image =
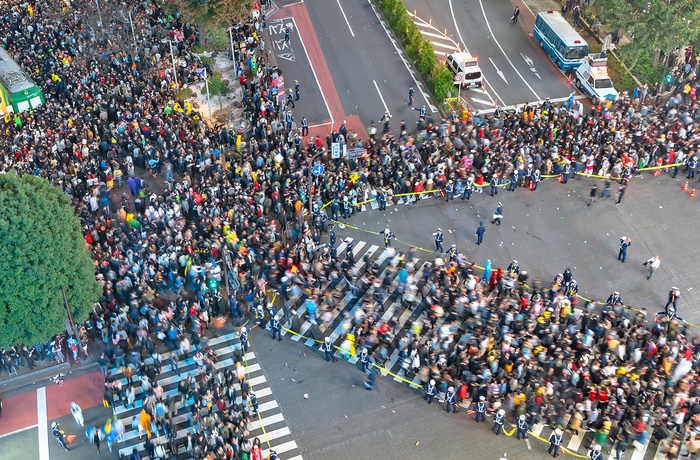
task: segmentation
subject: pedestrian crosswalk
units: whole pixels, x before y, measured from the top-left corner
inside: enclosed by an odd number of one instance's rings
[[[434,26],[431,21],[426,21],[410,12],[409,15],[417,26],[424,39],[429,40],[433,45],[435,50],[435,54],[439,56],[444,57],[455,52],[459,51],[459,46],[452,38],[443,31],[441,31]]]
[[[382,240],[376,244],[347,237],[337,247],[338,259],[344,258],[349,243],[353,242],[353,253],[354,265],[347,276],[342,276],[335,286],[330,280],[322,283],[323,298],[334,295],[338,302],[326,318],[320,300],[316,320],[311,320],[306,315],[306,302],[307,294],[303,291],[286,301],[284,308],[286,315],[294,309],[298,313],[294,321],[299,327],[292,332],[283,330],[285,338],[313,347],[320,352],[319,344],[328,336],[336,347],[343,349],[346,333],[351,331],[353,318],[364,308],[366,313],[376,312],[381,318],[381,322],[389,324],[394,338],[385,356],[374,356],[383,368],[381,373],[398,382],[410,382],[415,387],[420,387],[421,383],[418,377],[405,373],[398,344],[400,339],[425,326],[431,330],[423,335],[423,341],[432,339],[434,333],[445,335],[455,332],[462,322],[457,316],[446,312],[440,316],[431,307],[430,296],[434,293],[432,285],[432,271],[435,261],[426,261],[419,259],[405,260],[403,255],[393,250],[385,250]],[[564,447],[573,452],[586,455],[594,439],[595,433],[584,429],[577,434],[567,431],[564,436]],[[658,447],[648,443],[644,445],[630,446],[624,458],[634,460],[653,460]],[[369,286],[359,287],[357,282],[370,266],[378,273],[377,280],[381,280],[388,276],[392,281],[391,287],[383,288],[378,282]],[[407,264],[409,275],[401,293],[397,293],[398,279],[398,265],[401,260]],[[605,460],[616,459],[613,444],[617,430],[614,426],[603,451]],[[532,433],[547,440],[554,429],[546,424],[538,424],[531,428]],[[354,355],[349,356],[349,362],[355,364],[362,346],[358,343]],[[336,356],[341,357],[344,353],[336,348]],[[578,310],[574,313],[577,317],[582,312]]]
[[[259,417],[251,416],[251,422],[247,427],[250,433],[249,439],[260,438],[263,451],[263,458],[268,458],[271,447],[282,460],[302,460],[299,449],[253,351],[249,349],[243,357],[243,364],[246,369],[246,379],[257,397]],[[178,388],[180,381],[194,375],[198,383],[202,382],[198,367],[191,355],[188,360],[179,359],[177,371],[169,364],[164,364],[156,382],[164,389],[163,398],[176,398],[178,410],[172,420],[177,432],[177,452],[167,449],[178,459],[183,460],[192,458],[192,453],[187,451],[185,443],[188,433],[194,433],[195,422],[191,409],[194,404],[194,399],[191,395],[188,400],[182,403]],[[146,395],[140,385],[134,385],[135,405],[127,408],[124,404],[117,403],[114,412],[126,428],[121,443],[117,444],[120,456],[128,457],[135,448],[140,451],[144,451],[145,435],[141,436],[136,428],[132,428],[132,420],[140,415]],[[240,346],[237,333],[229,333],[209,340],[205,348],[210,348],[216,352],[217,358],[214,364],[217,371],[235,366],[234,352]],[[128,382],[119,369],[115,369],[114,378],[120,380],[125,389]],[[165,434],[160,430],[154,444],[168,444]],[[240,385],[236,382],[236,404],[243,404]],[[149,364],[153,361],[149,357],[145,362]],[[138,379],[134,376],[134,384],[138,383]]]

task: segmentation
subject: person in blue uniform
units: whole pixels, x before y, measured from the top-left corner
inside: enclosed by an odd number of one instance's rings
[[[495,432],[496,436],[500,434],[503,428],[504,422],[505,424],[505,410],[500,408],[494,417],[494,423],[492,429]]]
[[[387,200],[387,192],[383,189],[378,193],[377,198],[378,202],[380,211],[384,211],[386,210]]]
[[[502,203],[498,201],[496,210],[494,211],[493,220],[490,222],[499,226],[501,225],[501,220],[503,216],[503,210]]]
[[[462,195],[461,199],[464,200],[470,200],[470,198],[474,190],[474,182],[472,176],[468,177],[463,186],[462,191]]]
[[[476,243],[477,245],[481,245],[483,241],[483,237],[485,233],[486,229],[482,220],[479,224],[479,226],[476,230],[477,241]]]
[[[248,334],[246,327],[241,327],[240,340],[242,350],[243,349],[244,353],[247,353],[249,345]]]
[[[521,414],[517,422],[517,434],[516,436],[518,440],[522,438],[523,439],[527,439],[528,425],[526,419],[526,414]]]
[[[454,413],[458,413],[456,399],[456,394],[454,390],[454,387],[450,386],[445,396],[446,407],[446,411],[449,413],[451,411]]]
[[[628,237],[624,236],[623,236],[620,241],[619,247],[618,260],[623,262],[623,264],[626,260],[628,247],[631,246],[631,241]]]
[[[431,379],[424,389],[424,400],[428,402],[428,404],[432,404],[433,399],[434,399],[437,394],[437,389],[435,385],[435,380]]]
[[[548,453],[552,454],[555,458],[559,456],[562,442],[563,439],[562,432],[558,427],[550,436],[548,440],[550,444],[548,451]]]
[[[322,344],[322,349],[324,352],[326,361],[328,362],[331,361],[335,363],[336,359],[334,355],[334,349],[330,337],[326,337],[323,346]]]
[[[443,252],[443,248],[442,244],[444,240],[444,235],[441,229],[439,227],[436,232],[433,235],[435,239],[435,241],[436,251]]]
[[[300,98],[300,86],[298,81],[296,80],[295,79],[294,90],[294,95],[295,95],[294,99],[298,101]]]
[[[454,199],[454,192],[453,181],[451,180],[450,179],[444,189],[445,197],[445,201],[448,202]]]
[[[362,371],[367,374],[371,366],[371,359],[366,348],[363,348],[360,355],[360,360],[362,368]]]
[[[252,388],[249,394],[249,398],[250,404],[252,408],[252,415],[257,416],[258,414],[258,409],[259,409],[257,397],[253,391],[252,392]]]
[[[282,337],[281,334],[282,328],[281,324],[279,320],[279,315],[275,315],[273,320],[272,323],[272,335],[273,341],[277,336],[278,340],[278,341],[282,341]]]
[[[498,176],[495,172],[491,177],[490,181],[491,193],[490,193],[492,197],[498,194]]]
[[[485,398],[482,394],[482,396],[479,396],[479,400],[476,405],[475,407],[476,417],[476,421],[477,423],[482,422],[486,423],[486,419],[485,416],[487,408],[485,400]]]
[[[387,228],[381,232],[379,233],[383,235],[384,239],[385,248],[391,247],[392,245],[392,241],[395,237],[395,235],[391,232],[389,228]]]

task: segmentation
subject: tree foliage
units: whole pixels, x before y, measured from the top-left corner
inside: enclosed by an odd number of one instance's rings
[[[18,176],[14,173],[0,174],[0,266],[3,273],[0,277],[0,345],[6,346],[18,343],[33,344],[65,330],[66,313],[61,291],[64,286],[76,322],[84,322],[101,292],[100,286],[95,279],[95,268],[82,235],[79,221],[73,212],[68,196],[45,180],[32,175]]]
[[[622,28],[626,30],[626,35],[634,39],[635,56],[628,65],[632,69],[642,55],[651,55],[658,50],[669,51],[676,47],[683,46],[696,41],[700,36],[700,11],[695,0],[598,0],[596,7],[600,9],[600,16],[602,20],[610,25],[615,29]]]

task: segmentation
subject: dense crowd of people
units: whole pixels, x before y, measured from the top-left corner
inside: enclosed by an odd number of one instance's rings
[[[366,140],[342,126],[325,139],[307,137],[297,126],[286,99],[277,98],[279,70],[260,49],[264,4],[235,30],[237,73],[253,123],[252,138],[242,142],[227,124],[209,126],[175,94],[175,82],[195,82],[204,66],[193,50],[200,34],[195,26],[153,4],[126,1],[132,11],[138,51],[112,46],[132,30],[116,5],[103,7],[101,14],[112,35],[92,31],[86,18],[95,13],[89,1],[66,3],[14,0],[4,7],[3,45],[45,91],[45,107],[5,118],[1,169],[41,175],[71,196],[104,293],[78,336],[0,352],[0,365],[3,371],[47,356],[58,361],[87,352],[88,339],[104,343],[104,353],[98,360],[108,382],[104,400],[132,404],[137,392],[150,402],[132,429],[173,433],[166,420],[177,410],[177,401],[158,398],[161,352],[167,346],[170,359],[197,352],[202,375],[182,381],[182,396],[197,395],[191,414],[196,422],[185,447],[196,457],[239,458],[242,453],[261,458],[245,430],[250,408],[235,406],[232,382],[246,383],[244,377],[228,370],[215,376],[205,342],[212,318],[227,315],[238,321],[264,309],[284,311],[286,325],[294,326],[293,308],[300,295],[312,300],[306,314],[337,309],[333,294],[324,297],[323,284],[343,273],[364,301],[355,316],[346,319],[346,336],[383,362],[397,352],[407,376],[415,375],[447,400],[450,386],[461,399],[484,400],[510,417],[525,415],[529,425],[541,419],[566,430],[594,429],[598,445],[614,441],[619,451],[634,441],[645,442],[648,423],[655,423],[652,438],[657,441],[672,435],[668,429],[688,427],[689,440],[679,437],[669,447],[669,458],[676,458],[681,441],[688,451],[696,452],[695,427],[700,427],[698,395],[694,385],[700,347],[677,318],[655,318],[626,309],[617,296],[600,311],[587,308],[579,319],[574,317],[570,275],[526,288],[519,269],[478,272],[460,255],[415,276],[412,253],[383,274],[376,265],[359,272],[344,254],[314,252],[332,220],[352,217],[373,188],[380,196],[443,189],[468,200],[472,187],[507,184],[534,191],[542,175],[592,173],[625,182],[645,166],[683,163],[688,170],[697,168],[695,125],[700,114],[694,91],[683,91],[657,106],[644,90],[586,113],[547,101],[507,112],[461,120],[456,114],[437,121],[423,116],[415,132],[403,123],[396,132],[386,116],[382,130],[370,125]],[[308,184],[310,160],[333,142],[364,146],[368,155],[357,160],[333,161],[325,157],[326,173]],[[380,311],[385,297],[425,311],[428,319],[400,332],[395,319],[382,323]],[[109,369],[140,380],[141,392],[131,384],[120,388]],[[178,68],[173,74],[168,39],[172,41]],[[267,308],[274,288],[281,292],[277,304]],[[226,255],[231,258],[229,283],[223,268]],[[176,293],[172,302],[164,291]]]

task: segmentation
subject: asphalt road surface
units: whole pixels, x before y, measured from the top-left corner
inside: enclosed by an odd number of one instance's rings
[[[492,2],[481,0],[438,0],[434,1],[406,0],[406,7],[411,13],[415,12],[425,37],[433,41],[437,51],[450,52],[450,42],[459,45],[459,49],[479,58],[479,63],[486,81],[485,91],[478,89],[465,90],[460,94],[477,110],[492,109],[495,101],[502,106],[522,105],[528,102],[542,101],[546,98],[557,99],[568,97],[573,88],[540,47],[535,40],[529,37],[534,24],[534,16],[522,1],[508,2]],[[518,25],[510,22],[515,4],[519,5],[521,12]],[[443,33],[443,37],[435,36],[435,32]]]
[[[481,194],[473,194],[470,203],[457,198],[449,204],[431,197],[409,205],[400,204],[387,207],[387,212],[369,209],[347,222],[362,229],[379,232],[388,226],[398,239],[429,250],[435,249],[432,233],[439,227],[445,232],[444,248],[456,242],[458,250],[480,265],[490,258],[494,267],[506,267],[512,259],[517,259],[522,269],[528,271],[531,279],[540,277],[545,287],[558,274],[570,267],[579,286],[579,294],[587,298],[604,302],[613,291],[619,291],[625,303],[638,308],[647,307],[650,315],[664,309],[669,289],[673,286],[680,288],[679,313],[686,321],[700,325],[700,312],[693,307],[700,299],[695,284],[700,272],[693,255],[697,245],[698,229],[686,217],[698,213],[698,202],[680,189],[685,178],[672,179],[669,174],[663,173],[657,178],[646,172],[642,177],[633,177],[620,205],[616,205],[617,186],[613,185],[612,198],[598,199],[591,208],[586,205],[592,183],[598,183],[598,195],[603,189],[601,181],[586,178],[570,181],[565,185],[553,180],[545,180],[534,193],[519,187],[514,193],[501,189],[496,197],[489,197],[488,188]],[[336,230],[339,239],[348,236],[383,246],[382,236],[346,228]],[[647,271],[641,264],[655,254],[660,256],[661,266],[650,280],[646,279]],[[619,240],[623,235],[632,239],[626,263],[617,262]],[[500,228],[489,223],[498,200],[503,203],[504,219]],[[487,229],[482,246],[476,246],[474,233],[480,221],[485,221]],[[423,252],[425,258],[431,260],[437,255],[431,252]],[[396,248],[407,251],[407,246],[397,243]],[[691,332],[699,333],[698,329],[691,326]]]

